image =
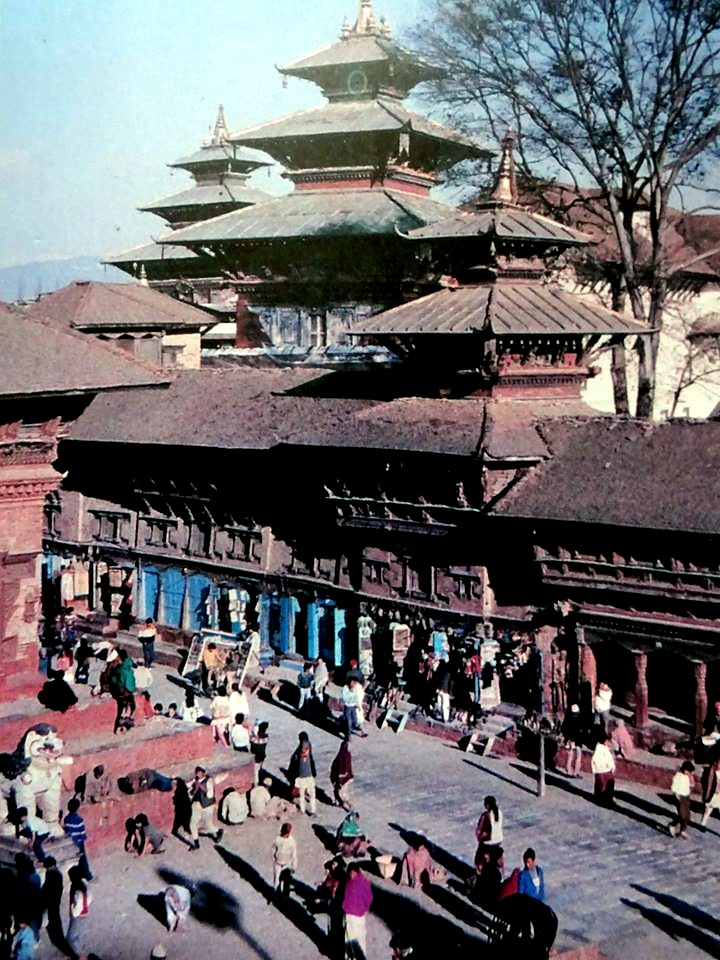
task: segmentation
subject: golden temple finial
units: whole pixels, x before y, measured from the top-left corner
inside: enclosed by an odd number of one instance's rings
[[[389,20],[385,15],[380,18],[380,34],[383,38],[388,40],[392,39],[392,33],[390,25]]]
[[[226,123],[224,112],[224,108],[221,103],[218,108],[218,112],[211,141],[213,145],[220,144],[227,140],[229,136],[229,132]]]
[[[149,286],[145,264],[143,263],[140,268],[140,271],[138,281],[139,285],[147,287]]]
[[[343,22],[341,30],[340,39],[343,40],[348,40],[351,30],[350,22],[347,16],[345,16]]]
[[[515,144],[515,134],[509,128],[502,142],[502,151],[496,183],[491,195],[491,199],[500,202],[517,204],[517,192],[513,152]]]

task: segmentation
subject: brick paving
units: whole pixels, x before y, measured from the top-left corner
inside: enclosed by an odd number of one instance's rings
[[[504,811],[506,871],[519,864],[523,849],[532,844],[545,871],[548,900],[559,916],[558,950],[596,942],[609,958],[688,960],[704,955],[720,957],[720,820],[711,819],[711,830],[703,834],[693,827],[688,841],[673,840],[663,831],[671,813],[667,790],[619,785],[618,811],[601,810],[590,803],[591,777],[573,781],[550,775],[545,799],[535,797],[534,771],[528,765],[509,757],[486,758],[462,753],[450,742],[413,733],[372,730],[368,739],[352,741],[356,801],[366,832],[379,847],[400,855],[405,848],[400,829],[417,830],[435,844],[436,859],[452,873],[470,869],[474,852],[474,827],[484,795],[494,793]],[[196,855],[170,837],[167,854],[134,860],[121,853],[122,837],[118,837],[118,852],[101,856],[93,864],[96,874],[92,914],[87,921],[85,945],[105,960],[143,960],[157,942],[165,942],[170,960],[200,960],[232,956],[276,960],[318,957],[324,944],[324,920],[309,918],[297,903],[283,912],[265,901],[271,870],[269,852],[278,824],[249,821],[228,831],[219,850],[206,839]],[[475,916],[465,901],[450,889],[437,889],[433,897],[377,878],[374,910],[368,925],[368,960],[387,959],[390,930],[409,926],[439,940],[447,956],[482,956],[483,930],[466,922]],[[272,723],[267,769],[276,775],[287,762],[299,729],[309,729],[315,753],[319,785],[328,792],[327,771],[338,746],[337,738],[300,722],[292,713],[251,698],[254,716]],[[175,876],[200,881],[205,905],[183,934],[169,936],[152,914],[153,897]],[[321,841],[323,829],[334,831],[342,815],[321,802],[317,819],[293,817],[300,848],[299,880],[313,886],[320,881],[327,853]],[[58,956],[43,934],[38,960]],[[177,699],[177,686],[172,697],[157,683],[152,699]]]

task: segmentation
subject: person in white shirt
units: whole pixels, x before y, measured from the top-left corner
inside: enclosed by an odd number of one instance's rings
[[[603,724],[607,733],[607,723],[609,719],[612,699],[612,690],[608,684],[601,682],[598,687],[594,703],[595,719],[596,724]]]
[[[322,658],[318,658],[314,670],[314,694],[319,700],[323,701],[327,685],[329,681],[329,675],[327,666]]]
[[[363,730],[364,715],[362,707],[364,696],[363,686],[355,679],[351,678],[342,689],[343,714],[348,733],[356,732],[363,737],[368,736]]]
[[[690,820],[690,796],[694,780],[694,763],[685,760],[673,778],[671,788],[676,806],[676,813],[669,825],[668,830],[671,836],[678,838],[687,839],[687,830]]]
[[[598,741],[594,750],[591,761],[591,770],[595,777],[594,786],[594,798],[598,804],[609,807],[613,805],[615,781],[615,759],[610,744],[610,740],[606,735],[602,735]]]
[[[273,864],[273,885],[276,891],[284,896],[288,895],[292,875],[297,869],[297,845],[292,833],[292,823],[286,822],[281,825],[280,835],[274,839],[272,850]]]
[[[239,683],[232,683],[229,696],[231,717],[235,717],[238,714],[243,714],[244,718],[249,718],[250,714],[249,702],[247,696],[241,688]]]
[[[224,792],[219,805],[218,816],[221,821],[230,825],[235,825],[243,823],[248,816],[249,810],[246,798],[244,794],[238,793],[234,787],[228,787]]]
[[[230,741],[234,750],[248,752],[250,751],[250,734],[245,722],[245,716],[241,713],[237,713],[234,718],[234,722],[230,732]]]

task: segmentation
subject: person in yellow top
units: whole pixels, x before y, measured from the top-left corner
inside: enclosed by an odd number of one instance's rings
[[[214,642],[207,642],[204,647],[200,658],[201,678],[201,683],[203,690],[207,696],[211,696],[215,691],[220,681],[224,679],[222,675],[224,670],[226,657]]]

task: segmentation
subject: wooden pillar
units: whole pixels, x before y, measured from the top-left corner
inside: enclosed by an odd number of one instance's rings
[[[636,728],[641,729],[648,725],[649,719],[649,696],[646,673],[647,669],[647,653],[641,649],[633,651],[635,659],[636,675],[635,700],[634,723]]]
[[[597,688],[597,667],[595,657],[591,647],[585,640],[584,628],[578,624],[576,630],[579,652],[580,686],[579,703],[584,720],[590,723],[594,709],[594,699]]]
[[[553,715],[553,698],[552,694],[553,684],[553,662],[552,645],[556,635],[555,627],[544,626],[535,632],[535,645],[540,657],[541,666],[539,679],[540,687],[540,709],[543,714]]]
[[[708,703],[706,683],[707,666],[705,662],[699,661],[694,661],[694,667],[696,688],[695,693],[695,736],[701,736],[704,730],[705,721],[707,715]]]

